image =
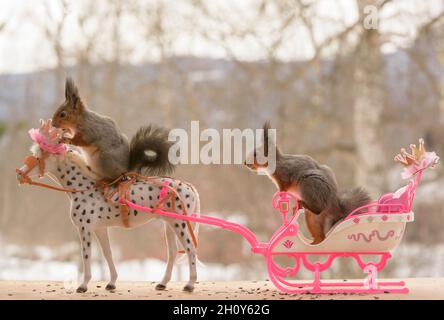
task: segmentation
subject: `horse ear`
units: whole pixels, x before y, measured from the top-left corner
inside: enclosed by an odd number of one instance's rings
[[[79,94],[78,89],[73,80],[70,76],[66,79],[65,88],[65,98],[67,102],[69,102],[70,106],[74,109],[77,109],[82,107],[82,103]]]
[[[50,128],[50,123],[51,122],[42,120],[41,123],[41,127],[40,131],[45,134],[49,134]]]

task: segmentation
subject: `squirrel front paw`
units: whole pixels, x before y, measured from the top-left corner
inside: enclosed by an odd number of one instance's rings
[[[68,131],[64,130],[64,131],[61,137],[60,142],[66,144],[72,144],[74,136]]]
[[[62,137],[60,140],[61,143],[66,144],[72,144],[72,139],[67,137]]]

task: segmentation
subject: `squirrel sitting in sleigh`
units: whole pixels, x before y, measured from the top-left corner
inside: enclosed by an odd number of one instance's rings
[[[268,159],[269,154],[272,150],[276,150],[275,165],[275,170],[271,172],[267,162],[261,164],[258,160],[257,156],[260,150],[256,150],[251,154],[245,164],[249,169],[255,172],[262,171],[270,178],[281,192],[289,192],[295,195],[299,199],[299,203],[304,207],[307,226],[313,238],[312,244],[318,244],[324,240],[328,232],[335,224],[346,216],[355,209],[368,203],[371,199],[368,193],[362,187],[354,188],[345,192],[340,192],[334,173],[327,165],[320,164],[310,156],[306,155],[295,155],[283,153],[277,146],[275,141],[269,140],[268,131],[271,127],[268,121],[263,126],[264,131],[263,144],[265,158]]]

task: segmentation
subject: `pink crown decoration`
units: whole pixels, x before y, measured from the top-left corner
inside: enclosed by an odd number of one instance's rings
[[[34,128],[29,130],[28,132],[32,140],[38,144],[41,149],[51,154],[64,154],[67,150],[67,146],[60,142],[63,134],[63,131],[52,126],[52,120],[50,119],[46,121],[40,119],[41,126],[38,130]]]
[[[433,167],[439,162],[439,158],[435,152],[427,152],[425,148],[423,139],[419,139],[419,144],[418,148],[415,144],[410,144],[411,153],[408,153],[403,147],[400,153],[395,156],[394,160],[400,163],[405,167],[402,176],[403,179],[407,179],[411,177],[416,174],[416,173],[429,167]]]

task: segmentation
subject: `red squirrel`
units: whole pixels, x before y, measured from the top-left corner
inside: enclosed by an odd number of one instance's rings
[[[342,219],[352,211],[357,208],[366,204],[371,200],[369,194],[362,188],[355,188],[343,193],[339,193],[336,179],[334,173],[328,166],[319,164],[311,157],[307,155],[294,155],[282,153],[273,140],[268,138],[269,122],[264,123],[263,153],[266,159],[271,159],[268,153],[274,149],[276,151],[275,164],[275,170],[271,173],[267,160],[264,164],[260,164],[256,156],[260,150],[256,150],[249,156],[249,160],[244,163],[249,169],[255,172],[262,171],[273,181],[279,190],[292,193],[299,199],[300,204],[304,207],[307,226],[313,238],[312,244],[317,244],[321,242],[325,239],[326,235],[333,225]]]
[[[90,169],[101,179],[105,181],[112,181],[130,171],[152,175],[160,175],[167,174],[173,171],[174,167],[168,160],[168,151],[172,143],[168,139],[168,130],[152,125],[140,128],[131,141],[122,133],[115,122],[110,118],[99,114],[87,108],[80,97],[79,92],[72,79],[67,78],[65,88],[65,100],[53,115],[52,122],[53,126],[64,129],[70,135],[65,137],[64,142],[80,147],[83,151]]]

